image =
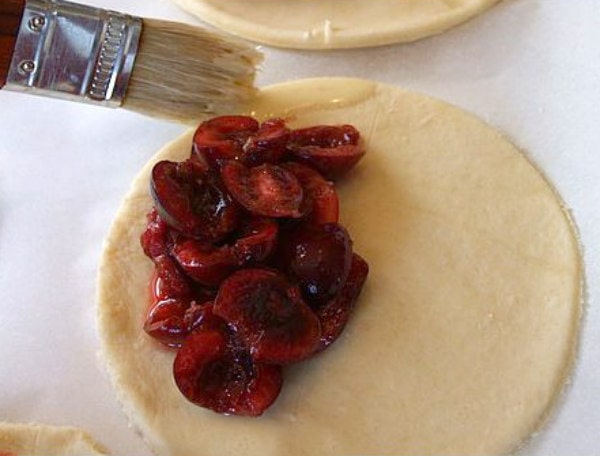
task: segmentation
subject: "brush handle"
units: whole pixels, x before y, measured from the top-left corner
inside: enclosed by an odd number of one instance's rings
[[[25,0],[0,0],[0,88],[5,85],[16,41],[25,4]]]

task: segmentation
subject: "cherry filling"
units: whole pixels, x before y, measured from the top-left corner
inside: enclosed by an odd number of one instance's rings
[[[152,170],[151,185],[154,207],[147,216],[148,223],[140,239],[143,252],[154,262],[155,270],[151,283],[152,302],[144,324],[145,332],[162,344],[177,350],[173,370],[176,385],[189,401],[218,413],[254,416],[262,414],[277,398],[283,383],[282,366],[302,361],[324,350],[338,339],[351,316],[369,270],[367,263],[354,252],[350,235],[339,222],[339,200],[334,186],[329,180],[345,175],[364,155],[358,131],[353,126],[319,126],[295,130],[288,128],[283,119],[271,119],[261,123],[248,116],[222,116],[202,123],[195,133],[190,158],[183,162],[160,161]]]

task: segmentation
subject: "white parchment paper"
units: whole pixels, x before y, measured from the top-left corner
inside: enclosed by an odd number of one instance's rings
[[[150,456],[151,452],[129,427],[97,360],[97,340],[95,328],[95,279],[103,241],[121,200],[138,170],[158,148],[184,131],[184,127],[146,118],[121,110],[115,111],[0,91],[0,339],[0,420],[75,425],[86,429],[117,455]],[[292,79],[321,76],[353,76],[378,80],[432,95],[467,109],[502,130],[540,166],[570,208],[582,237],[587,283],[586,313],[577,365],[571,382],[549,424],[522,453],[529,456],[600,455],[600,157],[600,3],[596,0],[505,0],[487,14],[442,35],[411,44],[369,49],[327,52],[285,51],[262,47],[267,57],[258,81],[260,86]],[[95,0],[87,3],[140,15],[199,23],[166,0]]]

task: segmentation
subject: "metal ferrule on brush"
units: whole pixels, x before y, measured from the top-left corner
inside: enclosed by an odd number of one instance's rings
[[[5,88],[16,91],[28,91],[32,93],[58,98],[116,107],[122,104],[131,75],[142,29],[142,22],[140,18],[60,0],[27,0],[14,51]]]

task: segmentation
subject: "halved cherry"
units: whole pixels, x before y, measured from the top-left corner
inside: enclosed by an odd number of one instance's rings
[[[181,267],[189,277],[207,287],[217,287],[223,279],[236,269],[238,262],[236,257],[228,246],[218,247],[192,239],[182,239],[176,241],[172,251],[173,256]]]
[[[289,232],[282,238],[279,251],[284,270],[298,281],[305,298],[313,307],[318,307],[336,295],[347,280],[352,258],[352,242],[345,228],[338,224],[332,223],[320,225],[306,224],[298,226]]]
[[[221,325],[214,324],[201,327],[190,335],[176,355],[173,368],[176,385],[185,397],[193,403],[222,414],[230,414],[246,416],[258,416],[273,403],[279,394],[283,381],[281,367],[254,361],[250,354],[237,339],[235,333],[229,330],[225,324]]]
[[[161,255],[155,259],[155,269],[151,284],[152,284],[152,290],[153,298],[157,301],[182,298],[191,299],[192,295],[192,290],[188,281],[185,275],[178,266],[176,262],[168,255]]]
[[[340,126],[320,126],[294,130],[291,134],[288,148],[295,160],[302,162],[314,168],[330,179],[335,179],[344,175],[357,164],[366,152],[360,143],[360,133],[353,127],[348,125]]]
[[[151,177],[151,192],[154,199],[156,208],[162,219],[173,228],[187,235],[210,241],[216,241],[237,228],[240,216],[239,208],[226,191],[217,177],[211,174],[204,172],[203,168],[191,160],[179,163],[167,161],[161,161],[154,166]]]
[[[199,327],[208,320],[215,318],[212,313],[212,302],[200,304],[194,301],[189,301],[178,299],[169,299],[158,302],[150,308],[149,312],[144,325],[145,332],[163,344],[170,347],[179,348],[187,336],[195,329]]]
[[[214,308],[214,313],[222,317],[236,329],[240,337],[249,348],[254,360],[277,364],[284,364],[296,362],[311,356],[319,344],[321,333],[319,321],[315,314],[303,300],[299,289],[288,282],[285,276],[276,271],[264,269],[244,269],[234,273],[221,284]]]
[[[214,169],[218,169],[225,160],[238,159],[243,155],[243,147],[250,137],[256,133],[259,129],[259,123],[253,118],[246,116],[221,116],[206,121],[201,124],[194,135],[192,153],[196,156],[199,161],[204,162]]]
[[[366,261],[356,254],[353,254],[350,270],[347,281],[335,297],[317,311],[322,327],[322,331],[321,342],[319,350],[323,350],[333,343],[340,336],[348,321],[368,275],[369,271],[369,267]]]
[[[185,273],[174,259],[170,256],[165,255],[156,258],[154,271],[151,280],[151,292],[153,301],[184,298],[188,300],[194,300],[200,302],[205,302],[213,300],[216,296],[216,289],[208,287],[189,279]]]
[[[294,151],[295,159],[303,163],[310,165],[327,177],[331,179],[338,179],[349,172],[362,158],[365,154],[365,150],[360,145],[345,145],[332,148],[326,148],[314,146],[308,146],[299,148]]]
[[[281,119],[271,119],[262,123],[255,135],[250,137],[244,146],[243,163],[247,166],[257,166],[266,163],[278,164],[284,157],[287,151],[287,145],[290,134],[290,129],[286,127],[285,122]]]
[[[232,247],[233,254],[236,256],[240,265],[253,264],[259,263],[265,261],[272,253],[276,245],[279,229],[277,222],[268,218],[257,217],[247,220],[240,230],[240,236],[235,242]]]
[[[186,324],[184,321],[184,315],[190,304],[189,301],[178,299],[161,300],[151,307],[144,325],[144,331],[151,336],[163,344],[172,347],[179,347],[189,332]]]
[[[308,166],[293,162],[288,162],[281,165],[286,169],[292,172],[300,182],[304,192],[304,200],[303,205],[307,206],[305,212],[309,213],[309,220],[314,224],[337,223],[339,219],[339,200],[335,189],[332,183],[327,181],[316,171]]]
[[[144,252],[149,258],[153,259],[161,255],[167,254],[170,249],[172,241],[170,235],[170,229],[166,222],[161,218],[154,207],[147,215],[148,222],[145,230],[142,234],[140,240]]]
[[[303,215],[300,211],[300,207],[303,200],[303,189],[293,173],[277,165],[265,164],[257,167],[249,168],[235,161],[229,161],[221,168],[221,177],[227,189],[236,201],[252,214],[261,216],[274,217],[288,217],[297,218]]]

